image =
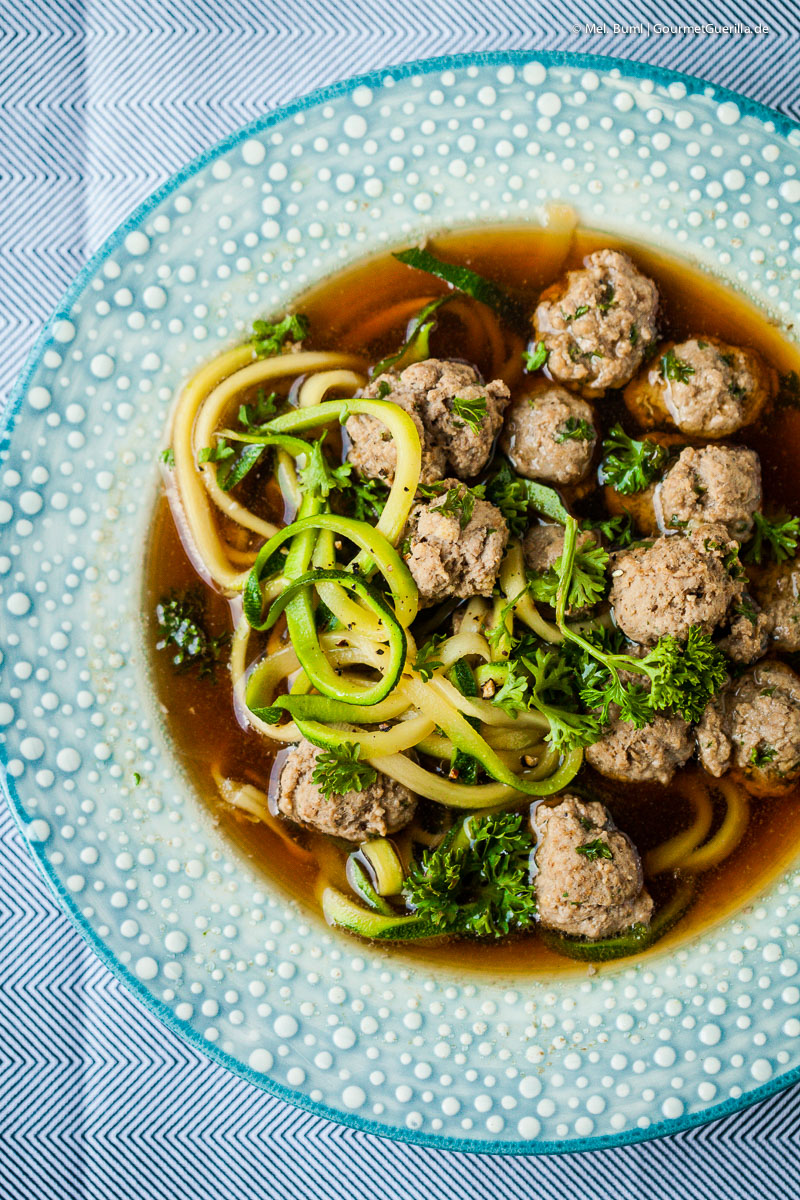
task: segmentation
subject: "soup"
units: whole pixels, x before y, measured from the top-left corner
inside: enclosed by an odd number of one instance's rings
[[[759,720],[759,704],[794,713],[791,637],[780,627],[769,581],[791,580],[797,529],[779,510],[800,507],[795,470],[799,413],[790,405],[797,350],[754,307],[687,264],[589,232],[502,228],[448,233],[427,246],[434,262],[469,268],[458,287],[387,255],[345,270],[296,302],[306,321],[256,325],[256,341],[205,367],[182,395],[151,541],[147,581],[158,691],[175,744],[199,791],[242,852],[301,902],[356,935],[392,943],[392,951],[505,972],[545,971],[642,952],[661,936],[678,941],[741,906],[794,857],[800,793],[781,747],[756,742],[753,762],[734,763],[736,731]],[[592,321],[625,322],[626,281],[602,285],[599,315],[579,299],[588,256],[621,248],[658,295],[658,341],[639,354],[629,318],[627,336],[641,362],[626,379],[604,382],[603,371],[623,370],[600,343],[592,350]],[[723,435],[679,428],[697,419],[690,395],[711,346],[723,359],[742,348],[766,369],[764,408]],[[642,636],[632,599],[677,556],[713,573],[674,644],[708,668],[705,693],[658,660],[688,589],[681,584]],[[745,405],[747,358],[716,367],[732,376],[721,409]],[[730,762],[694,743],[717,709]],[[376,417],[397,390],[405,420],[387,432]],[[415,377],[429,411],[399,394]],[[779,665],[778,680],[755,686],[765,662]],[[725,612],[704,611],[713,589],[724,591]],[[540,435],[554,411],[561,423],[543,448]],[[577,302],[559,314],[569,272]],[[739,469],[760,462],[761,488]],[[711,496],[696,472],[711,469]],[[686,649],[689,627],[701,658]]]

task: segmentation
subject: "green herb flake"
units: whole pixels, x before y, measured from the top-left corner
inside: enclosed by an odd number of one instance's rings
[[[672,347],[661,357],[659,370],[662,377],[665,381],[672,381],[682,383],[687,383],[689,379],[695,372],[695,368],[688,362],[676,356]]]
[[[774,518],[770,518],[756,511],[753,515],[753,531],[750,539],[742,551],[742,557],[745,562],[758,565],[771,558],[778,564],[796,556],[800,539],[800,517],[791,517],[785,512],[777,514]]]
[[[466,424],[475,435],[479,431],[487,414],[488,401],[484,395],[472,398],[464,398],[457,396],[452,399],[452,411],[455,417],[459,419],[456,423],[462,425]]]
[[[175,464],[175,457],[173,447],[168,447],[160,452],[159,457],[161,462],[167,465],[168,467],[173,468]]]
[[[445,635],[434,635],[419,647],[413,666],[424,682],[430,681],[435,671],[443,667],[444,663],[436,657],[441,644],[445,639]]]
[[[569,440],[592,441],[596,435],[593,425],[588,421],[574,417],[569,417],[559,427],[553,436],[553,440],[559,444]]]
[[[590,842],[576,847],[576,852],[590,861],[595,861],[599,859],[613,860],[613,853],[609,845],[599,838]]]
[[[309,325],[307,318],[300,314],[288,314],[281,320],[274,323],[263,320],[253,321],[253,331],[250,340],[259,358],[270,357],[279,354],[287,340],[301,341],[307,336]]]
[[[525,350],[522,355],[525,371],[532,372],[541,369],[546,364],[549,353],[544,341],[538,341],[532,350]]]
[[[755,768],[760,769],[764,767],[774,760],[776,756],[776,750],[772,746],[766,745],[764,746],[756,746],[752,749],[748,760]]]

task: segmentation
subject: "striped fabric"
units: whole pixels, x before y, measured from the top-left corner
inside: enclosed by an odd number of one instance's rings
[[[188,158],[266,109],[340,77],[411,58],[463,51],[540,46],[637,58],[710,78],[800,118],[796,63],[800,54],[800,9],[784,0],[695,0],[690,4],[588,0],[585,7],[554,0],[545,6],[513,0],[297,0],[293,3],[213,0],[91,0],[33,5],[29,0],[0,0],[0,230],[0,394],[5,394],[43,320],[83,262],[129,209]],[[299,1112],[225,1073],[168,1033],[124,991],[92,955],[51,900],[4,805],[0,824],[0,1200],[243,1200],[257,1197],[391,1200],[552,1198],[772,1197],[800,1197],[800,1087],[716,1124],[665,1141],[553,1160],[482,1159],[386,1142]],[[613,34],[613,24],[764,23],[772,31],[762,37]],[[606,22],[607,33],[587,33],[584,25]]]

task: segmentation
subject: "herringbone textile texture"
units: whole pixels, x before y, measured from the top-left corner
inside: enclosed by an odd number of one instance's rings
[[[26,0],[0,0],[0,391],[5,395],[43,321],[79,268],[126,213],[186,160],[263,111],[335,79],[408,59],[471,50],[547,47],[637,58],[703,76],[800,118],[797,67],[800,44],[800,10],[789,0],[664,1],[570,4],[532,0],[428,0],[295,0],[295,4],[250,0],[138,0],[55,0],[45,7]],[[660,1142],[550,1160],[484,1159],[385,1142],[298,1111],[227,1074],[156,1023],[94,957],[49,896],[4,805],[0,823],[0,1200],[243,1200],[254,1197],[401,1200],[605,1196],[613,1200],[669,1197],[800,1197],[800,1087],[713,1125]],[[613,33],[613,25],[649,20],[669,25],[704,22],[766,24],[772,32],[763,38]],[[607,33],[586,33],[586,22],[607,24]]]

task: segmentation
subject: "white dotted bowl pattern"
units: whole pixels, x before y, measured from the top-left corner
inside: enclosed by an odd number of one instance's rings
[[[418,66],[342,86],[266,118],[185,171],[140,210],[88,266],[41,338],[18,390],[0,463],[0,605],[6,645],[0,710],[7,788],[36,858],[99,953],[173,1028],[258,1084],[314,1110],[380,1132],[441,1145],[499,1151],[549,1150],[632,1140],[698,1121],[765,1092],[800,1068],[800,876],[790,873],[747,911],[671,954],[550,982],[482,978],[415,964],[333,934],[252,873],[204,813],[176,762],[151,692],[141,607],[143,550],[158,483],[156,452],[174,391],[193,367],[242,335],[255,316],[282,309],[298,292],[355,258],[447,226],[540,219],[544,204],[573,203],[587,225],[652,241],[709,266],[789,324],[800,306],[800,133],[776,116],[693,81],[595,60],[497,55]]]

